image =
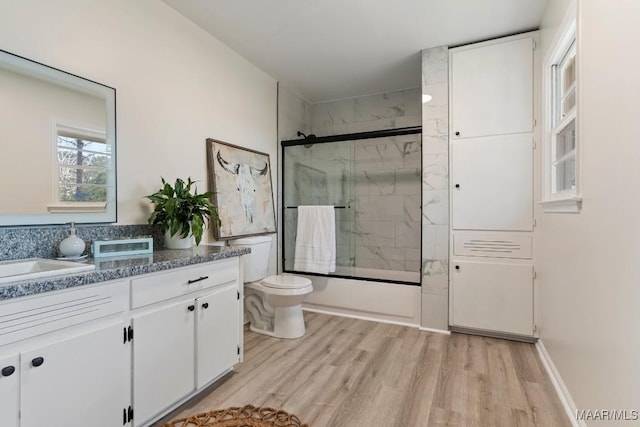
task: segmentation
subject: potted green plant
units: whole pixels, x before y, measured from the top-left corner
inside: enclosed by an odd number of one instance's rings
[[[160,224],[165,237],[165,241],[168,248],[173,249],[191,248],[192,244],[192,235],[198,246],[202,238],[205,221],[209,226],[211,219],[220,225],[220,220],[216,209],[210,200],[213,193],[209,191],[201,194],[197,193],[195,182],[189,177],[187,181],[177,178],[173,187],[161,177],[163,187],[151,195],[145,196],[155,205],[152,213],[149,218],[149,224]]]

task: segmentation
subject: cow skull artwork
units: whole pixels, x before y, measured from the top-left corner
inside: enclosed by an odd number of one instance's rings
[[[236,187],[245,216],[246,220],[248,224],[253,224],[255,212],[255,198],[256,186],[255,179],[266,175],[268,171],[268,163],[261,169],[256,168],[245,163],[230,163],[223,158],[220,151],[218,151],[216,158],[219,165],[228,172],[236,176]]]
[[[210,188],[213,193],[214,203],[217,207],[221,222],[220,224],[213,224],[213,233],[216,240],[221,240],[267,234],[276,232],[276,220],[272,186],[270,159],[269,154],[217,140],[208,138],[206,147],[207,153],[207,165],[210,181]]]

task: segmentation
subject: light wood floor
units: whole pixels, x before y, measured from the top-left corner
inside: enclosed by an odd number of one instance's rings
[[[295,340],[276,339],[245,330],[244,362],[236,367],[235,371],[164,418],[162,422],[216,409],[249,404],[278,408],[295,414],[312,427],[364,426],[369,427],[476,426],[531,426],[558,427],[571,425],[539,360],[534,346],[530,344],[454,333],[450,336],[426,332],[413,328],[305,312],[307,332],[303,338]]]

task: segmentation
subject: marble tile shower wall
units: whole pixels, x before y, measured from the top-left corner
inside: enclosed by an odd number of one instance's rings
[[[322,103],[314,104],[312,112],[312,132],[318,136],[322,136],[370,131],[384,129],[391,129],[414,126],[419,126],[421,122],[420,88],[416,88],[388,93],[352,98]]]
[[[421,165],[420,148],[421,140],[419,134],[389,138],[381,138],[337,143],[349,148],[353,144],[352,160],[353,164],[353,194],[347,205],[352,208],[339,214],[337,221],[338,233],[338,261],[340,265],[403,271],[420,271],[420,169]],[[313,105],[312,118],[312,132],[318,136],[352,133],[416,126],[421,125],[421,89],[411,89],[395,92],[347,99]],[[346,154],[330,160],[336,162],[346,158]],[[340,245],[348,245],[348,250]],[[348,254],[348,260],[344,258]]]
[[[0,228],[0,261],[35,257],[48,258],[54,258],[58,256],[58,247],[60,242],[69,235],[69,226],[20,227]],[[90,249],[91,244],[94,240],[123,238],[141,236],[152,236],[154,240],[154,249],[161,249],[164,245],[164,240],[159,226],[153,225],[77,225],[77,235],[85,241],[87,254]]]
[[[352,205],[351,187],[353,162],[350,144],[326,143],[306,146],[288,147],[285,152],[285,172],[284,193],[287,206],[297,206],[301,204],[311,204],[345,206]],[[350,243],[352,222],[349,218],[352,214],[350,209],[337,209],[336,214],[336,242],[337,246],[336,263],[340,266],[349,266],[353,264],[354,251]],[[297,225],[297,209],[285,209],[284,225],[285,231],[285,269],[293,269],[295,240]]]
[[[298,139],[297,132],[300,131],[306,134],[311,134],[312,109],[312,105],[285,85],[279,84],[278,87],[278,132],[280,140]]]
[[[306,100],[285,85],[278,83],[278,133],[280,141],[300,138],[297,134],[298,130],[306,134],[311,133],[311,119],[312,105]],[[284,216],[278,214],[278,238],[285,240],[284,245],[286,254],[282,254],[282,245],[277,245],[278,254],[277,258],[279,263],[285,259],[285,266],[279,266],[279,270],[284,269],[289,270],[293,268],[293,250],[295,242],[296,218],[297,220],[295,209],[285,210]],[[277,212],[282,212],[282,206],[284,186],[282,178],[282,166],[283,162],[281,150],[278,146],[278,183]],[[295,180],[295,169],[286,167],[284,182],[291,182]],[[289,205],[293,204],[290,193],[284,199]]]
[[[401,136],[354,141],[354,158],[355,162],[354,181],[355,214],[352,234],[355,248],[355,265],[359,267],[405,271],[420,271],[420,194],[421,190],[420,173],[420,135],[405,135]]]

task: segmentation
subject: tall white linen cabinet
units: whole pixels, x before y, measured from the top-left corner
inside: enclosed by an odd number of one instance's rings
[[[534,74],[538,71],[535,50],[537,31],[449,49],[450,147],[450,300],[449,320],[452,330],[527,339],[535,337],[534,304],[533,234],[534,222],[533,211],[534,116]]]

